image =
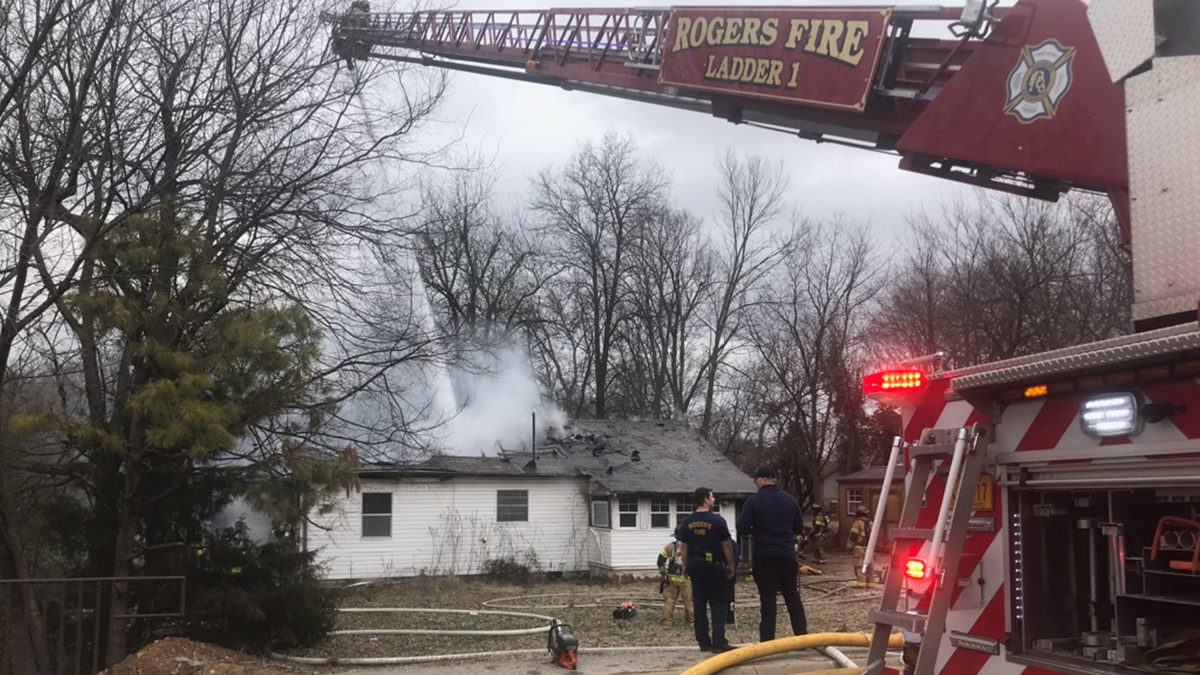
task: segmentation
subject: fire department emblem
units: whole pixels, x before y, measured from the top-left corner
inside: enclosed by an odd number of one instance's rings
[[[1035,46],[1024,46],[1019,61],[1007,79],[1008,96],[1004,111],[1014,116],[1022,123],[1030,123],[1040,119],[1055,117],[1058,105],[1072,85],[1071,64],[1076,52],[1075,48],[1067,48],[1051,38]]]

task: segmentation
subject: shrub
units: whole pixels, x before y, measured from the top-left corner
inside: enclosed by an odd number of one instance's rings
[[[322,583],[320,569],[314,561],[314,553],[301,551],[290,541],[279,541],[257,544],[249,537],[245,523],[240,522],[223,531],[200,552],[195,569],[189,578],[189,588],[195,590],[197,600],[188,608],[188,632],[194,637],[238,647],[246,646],[262,648],[272,643],[286,645],[309,646],[325,639],[335,622],[335,591]]]
[[[483,572],[485,576],[494,580],[527,583],[533,580],[535,573],[540,572],[541,566],[535,552],[529,550],[524,557],[524,561],[517,561],[514,556],[486,560],[483,564]]]

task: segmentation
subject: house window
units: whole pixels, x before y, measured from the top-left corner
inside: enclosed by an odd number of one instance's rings
[[[593,498],[591,502],[591,518],[590,525],[594,527],[607,528],[611,528],[610,513],[611,505],[609,499],[605,498]]]
[[[676,528],[694,510],[692,502],[693,498],[689,493],[688,495],[679,495],[675,497],[676,512],[675,521]]]
[[[364,493],[362,495],[362,537],[392,537],[392,493]]]
[[[619,520],[619,526],[623,528],[636,528],[638,524],[637,520],[638,510],[638,501],[637,497],[621,497],[618,504]]]
[[[528,490],[497,490],[497,522],[528,522]]]
[[[863,492],[861,488],[847,488],[846,493],[846,515],[855,515],[858,506],[863,505]]]
[[[667,496],[656,496],[651,499],[651,509],[650,522],[651,528],[662,528],[666,529],[671,527],[671,499]]]

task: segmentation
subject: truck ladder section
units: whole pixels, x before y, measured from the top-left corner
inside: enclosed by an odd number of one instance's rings
[[[926,430],[918,443],[907,445],[911,469],[899,526],[891,530],[893,553],[887,574],[880,609],[871,612],[869,618],[874,627],[867,663],[862,675],[882,675],[888,641],[894,626],[923,636],[914,675],[932,675],[954,592],[961,551],[966,540],[974,493],[985,463],[987,442],[986,426],[975,425],[970,429]],[[905,587],[905,570],[908,554],[918,542],[930,542],[929,553],[925,559],[927,574],[931,574],[930,599],[927,612],[899,610],[899,604]],[[933,472],[947,474],[938,514],[932,529],[916,528],[917,522]],[[865,566],[869,564],[881,519],[877,517],[872,533]],[[898,438],[893,447],[890,467],[894,467],[902,446]],[[881,508],[891,487],[885,483],[881,499]],[[950,459],[948,469],[942,460]]]
[[[952,23],[961,17],[961,8],[925,7],[895,7],[873,88],[875,97],[868,109],[853,115],[785,102],[768,102],[727,92],[715,96],[710,92],[681,90],[658,82],[671,10],[667,8],[582,8],[517,11],[482,11],[460,10],[389,13],[371,13],[353,10],[341,14],[323,13],[320,20],[333,26],[333,52],[352,61],[374,58],[415,63],[539,83],[701,111],[740,121],[763,120],[764,125],[785,120],[807,120],[816,138],[823,131],[887,150],[981,44],[973,35],[954,40],[911,37],[915,20]]]

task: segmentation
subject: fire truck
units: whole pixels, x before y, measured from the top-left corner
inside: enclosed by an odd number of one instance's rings
[[[1074,188],[1108,194],[1133,263],[1135,333],[1096,343],[947,372],[931,357],[864,378],[865,394],[904,411],[903,431],[892,446],[883,495],[895,479],[907,482],[898,525],[887,532],[891,550],[864,673],[871,675],[902,668],[920,675],[1181,672],[1200,671],[1200,229],[1195,208],[1200,197],[1200,115],[1200,2],[1188,0],[1019,0],[1011,7],[971,0],[964,6],[740,6],[375,13],[361,0],[347,13],[322,17],[333,26],[332,51],[347,60],[390,59],[520,80],[700,112],[738,123],[785,130],[801,138],[893,152],[903,169],[1049,201]],[[887,639],[898,628],[906,638],[903,666],[886,661]],[[865,566],[872,563],[886,504],[879,503]]]

